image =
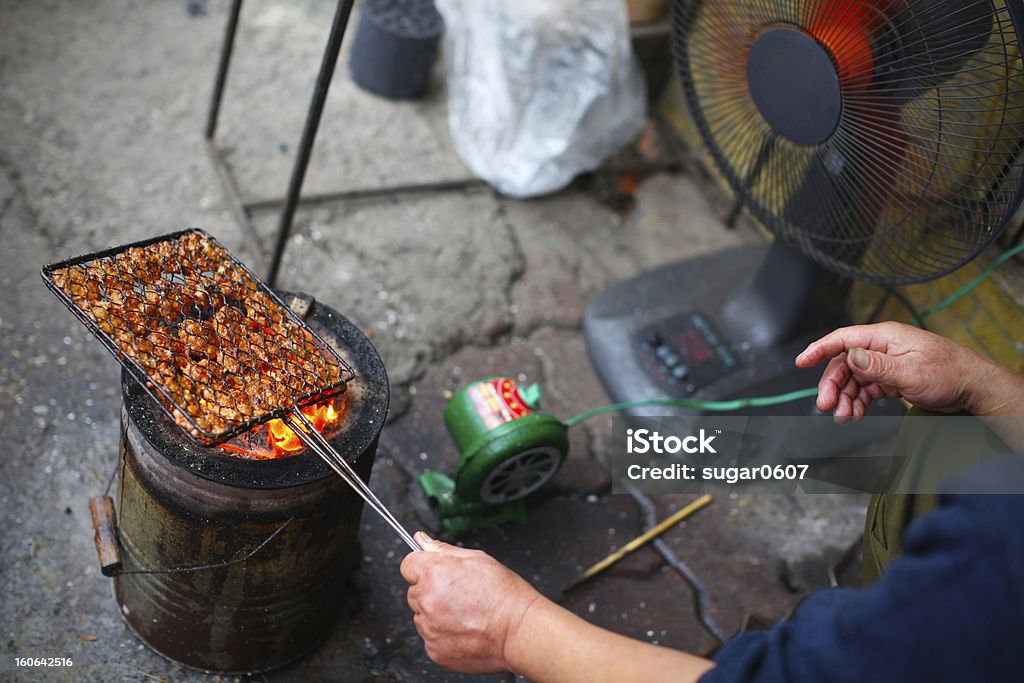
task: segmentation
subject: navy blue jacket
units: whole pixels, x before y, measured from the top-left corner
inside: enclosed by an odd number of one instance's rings
[[[880,581],[867,589],[831,589],[807,596],[790,619],[766,631],[746,633],[729,641],[716,656],[715,667],[703,676],[700,683],[934,683],[951,682],[1024,683],[1024,495],[986,495],[944,493],[937,510],[914,523],[905,534],[904,555],[893,561]],[[961,491],[1024,491],[1024,457],[1017,456],[977,467],[951,481],[951,487]]]

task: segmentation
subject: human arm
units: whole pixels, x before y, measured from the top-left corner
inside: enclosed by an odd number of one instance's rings
[[[879,581],[864,590],[836,589],[814,592],[802,601],[791,618],[766,631],[749,632],[730,640],[716,656],[715,666],[700,683],[796,683],[824,681],[850,683],[958,683],[1020,680],[1024,657],[1019,635],[1024,632],[1024,533],[1019,521],[1024,515],[1024,495],[974,495],[982,492],[1024,492],[1024,457],[1017,456],[990,462],[961,474],[948,483],[948,491],[962,491],[960,495],[942,495],[938,509],[913,523],[905,533],[904,554],[893,561]]]
[[[408,602],[414,613],[414,623],[432,660],[446,668],[464,673],[481,673],[510,670],[539,683],[585,681],[618,683],[672,681],[676,683],[695,681],[712,665],[710,661],[678,651],[633,640],[592,625],[540,595],[531,585],[483,552],[450,546],[417,534],[424,551],[410,553],[401,564],[402,575],[410,584]]]
[[[955,342],[935,334],[900,323],[885,323],[841,328],[810,344],[796,359],[797,367],[810,368],[828,361],[818,386],[817,407],[824,412],[832,411],[838,421],[862,418],[870,403],[886,396],[901,397],[913,404],[932,411],[949,413],[966,412],[981,418],[1013,449],[1024,449],[1024,376]]]

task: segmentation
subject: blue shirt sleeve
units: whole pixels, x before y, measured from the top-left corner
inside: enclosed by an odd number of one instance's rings
[[[936,511],[912,525],[905,536],[904,555],[893,562],[879,583],[862,590],[834,589],[812,594],[803,601],[791,618],[766,631],[746,633],[728,642],[716,657],[715,667],[703,676],[700,683],[931,683],[981,681],[987,683],[1024,681],[1024,495],[946,495]],[[1024,476],[1024,458],[1015,458],[1011,472],[1003,475]]]

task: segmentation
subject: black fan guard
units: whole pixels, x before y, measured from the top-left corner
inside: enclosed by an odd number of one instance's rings
[[[857,225],[858,235],[815,234],[805,225],[797,224],[783,213],[766,206],[752,189],[771,162],[766,161],[778,145],[797,147],[792,141],[766,138],[754,154],[754,160],[745,177],[741,177],[737,169],[717,142],[705,113],[691,67],[688,40],[693,21],[707,4],[718,6],[734,5],[738,14],[762,12],[764,31],[780,27],[795,28],[781,21],[772,21],[764,13],[776,6],[772,1],[745,2],[718,0],[675,0],[672,14],[672,29],[675,58],[691,116],[719,170],[737,196],[760,222],[785,242],[792,245],[821,265],[843,276],[874,282],[905,284],[925,281],[949,273],[975,257],[1003,232],[1024,197],[1024,113],[1018,113],[1019,120],[1005,125],[1021,129],[1011,152],[1001,152],[1009,157],[986,195],[982,206],[972,201],[973,209],[995,212],[987,200],[992,191],[1011,199],[1001,202],[998,218],[989,225],[974,226],[969,240],[959,241],[945,253],[922,243],[930,235],[927,227],[917,236],[883,234],[884,239],[893,240],[920,261],[916,264],[906,261],[905,254],[867,254],[875,237],[875,226]],[[1006,65],[1012,64],[1024,79],[1024,64],[1019,51],[1024,44],[1024,3],[1007,0],[1006,4],[993,2],[973,3],[990,9],[997,30],[1007,31],[1006,21],[1011,21],[1019,52],[1013,58],[1002,45]],[[811,9],[831,4],[820,0],[798,0],[778,5]],[[929,3],[911,0],[892,0],[889,4],[907,7],[922,6]],[[810,191],[820,193],[822,189],[819,184]],[[826,140],[819,149],[827,149],[830,142]],[[908,83],[918,76],[905,76]],[[1021,102],[1017,109],[1024,109],[1024,95]],[[925,257],[919,253],[923,249],[929,250]],[[1017,84],[1024,92],[1024,80]],[[904,226],[896,223],[895,230]]]

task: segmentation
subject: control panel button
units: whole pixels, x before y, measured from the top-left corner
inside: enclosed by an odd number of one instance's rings
[[[636,358],[646,377],[669,396],[690,396],[740,368],[739,360],[734,356],[727,339],[717,332],[709,319],[699,312],[689,312],[670,317],[639,331],[634,339]]]

